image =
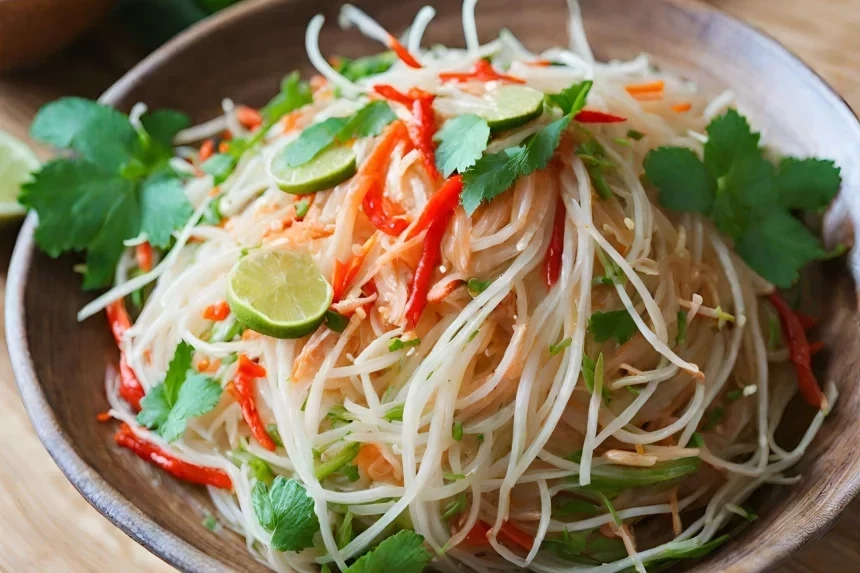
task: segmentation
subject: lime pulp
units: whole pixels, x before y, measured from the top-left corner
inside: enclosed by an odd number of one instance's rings
[[[544,96],[542,92],[528,87],[517,85],[507,85],[491,92],[487,96],[488,104],[486,108],[475,113],[486,120],[490,128],[495,131],[508,130],[524,124],[540,116],[543,111]]]
[[[31,172],[39,168],[40,162],[32,150],[24,143],[5,132],[0,131],[0,223],[20,218],[27,211],[17,201],[21,185],[28,180]]]
[[[334,292],[309,254],[286,251],[256,250],[239,260],[230,271],[227,281],[227,301],[234,315],[244,326],[261,334],[281,339],[299,338],[315,330],[322,321],[332,301]]]
[[[281,190],[291,194],[301,195],[329,189],[353,176],[356,171],[356,155],[350,147],[338,145],[325,150],[307,163],[296,167],[288,167],[281,152],[275,153],[269,162],[268,169],[270,177],[274,180]]]

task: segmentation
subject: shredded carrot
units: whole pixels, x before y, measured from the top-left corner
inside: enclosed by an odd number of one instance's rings
[[[152,248],[149,242],[144,242],[136,246],[135,251],[137,264],[140,270],[144,272],[149,272],[153,266],[153,255]]]
[[[108,422],[113,419],[109,412],[103,412],[98,414],[97,414],[96,418],[98,422],[103,423]]]
[[[553,62],[543,59],[545,60],[538,60],[531,62],[527,62],[527,65],[534,67],[549,67],[553,65]]]
[[[241,125],[247,129],[252,130],[262,125],[263,121],[261,114],[255,109],[244,105],[240,105],[235,110],[236,118]]]
[[[422,68],[422,66],[406,48],[393,36],[389,34],[388,39],[388,43],[391,50],[393,50],[400,60],[404,62],[409,67],[417,69]]]
[[[632,84],[625,86],[625,90],[632,96],[637,99],[641,96],[653,96],[653,94],[657,94],[662,95],[664,88],[664,82],[660,80],[638,84]]]
[[[396,121],[387,127],[381,138],[380,142],[375,146],[359,169],[358,176],[359,187],[357,195],[362,197],[362,208],[365,214],[374,226],[385,233],[396,237],[409,226],[409,221],[403,217],[403,208],[384,194],[385,181],[391,157],[396,146],[403,141],[409,141],[409,136],[407,128],[403,121]]]
[[[215,149],[215,141],[212,139],[206,139],[201,145],[199,152],[199,161],[202,163],[214,155]]]
[[[312,91],[315,93],[327,87],[328,82],[324,76],[318,74],[314,74],[310,79],[310,84]]]
[[[225,300],[223,300],[206,307],[203,313],[203,317],[205,320],[222,321],[228,317],[230,313],[230,308],[228,304]]]
[[[229,142],[225,141],[221,141],[219,144],[218,149],[219,153],[224,154],[228,153],[230,148]]]
[[[692,103],[687,102],[676,104],[671,106],[671,110],[677,113],[682,113],[688,111],[692,108]]]
[[[298,122],[301,119],[302,115],[298,110],[287,114],[282,118],[281,123],[282,130],[284,134],[290,133],[297,128]]]
[[[199,372],[204,372],[208,370],[210,366],[210,360],[207,358],[202,358],[198,363],[196,367]]]
[[[249,340],[254,340],[260,338],[260,334],[250,329],[246,329],[241,335],[241,339],[246,341]]]
[[[213,186],[208,193],[210,197],[214,197],[220,194],[220,187],[218,186]]]
[[[220,136],[222,140],[229,141],[233,139],[233,135],[231,131],[228,129],[224,129],[226,130],[223,130]]]

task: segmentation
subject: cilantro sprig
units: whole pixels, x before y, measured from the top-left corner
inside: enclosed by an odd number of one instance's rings
[[[177,347],[170,363],[163,382],[153,387],[141,401],[142,410],[138,415],[138,421],[147,428],[154,429],[168,442],[174,441],[182,435],[190,418],[203,415],[214,409],[220,398],[222,391],[220,384],[212,378],[196,372],[192,367],[193,346],[183,341]]]
[[[838,192],[841,182],[840,169],[831,161],[812,158],[807,159],[784,158],[776,166],[765,156],[760,144],[760,135],[752,131],[746,119],[735,110],[730,110],[714,119],[707,128],[708,138],[701,160],[693,150],[676,147],[663,147],[650,151],[644,161],[646,177],[658,188],[660,205],[672,210],[701,213],[709,217],[720,231],[732,239],[737,252],[750,267],[768,281],[780,287],[788,287],[798,279],[798,270],[811,261],[825,258],[827,254],[818,240],[794,214],[799,210],[820,210],[826,207]]]
[[[395,571],[399,573],[421,573],[429,563],[433,556],[424,546],[424,537],[411,530],[403,530],[381,542],[375,549],[366,553],[347,568],[345,573],[375,573],[387,571]]]
[[[316,533],[320,530],[318,518],[314,510],[314,501],[298,481],[277,476],[269,489],[264,482],[257,481],[251,493],[251,499],[254,512],[260,524],[268,531],[272,532],[272,545],[276,550],[297,552],[313,546]]]
[[[111,285],[116,266],[125,248],[124,241],[143,235],[156,248],[168,248],[173,232],[183,226],[193,210],[185,196],[181,178],[169,165],[174,135],[190,123],[185,115],[169,109],[145,113],[140,119],[141,127],[137,128],[131,124],[127,115],[117,110],[90,100],[70,97],[46,104],[37,114],[29,132],[32,138],[73,153],[67,156],[48,162],[22,187],[20,202],[38,213],[40,222],[35,238],[41,249],[54,258],[67,251],[86,252],[83,288],[96,289]]]
[[[462,173],[474,165],[481,157],[488,144],[490,133],[490,128],[486,120],[474,114],[463,114],[447,121],[434,137],[439,144],[435,152],[436,166],[444,177],[448,177],[455,171]]]
[[[626,309],[604,312],[599,311],[592,314],[589,319],[587,329],[593,336],[596,342],[603,343],[613,338],[620,344],[623,344],[630,340],[637,330],[636,324]]]

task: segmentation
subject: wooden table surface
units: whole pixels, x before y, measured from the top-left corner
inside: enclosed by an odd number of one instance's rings
[[[40,571],[60,572],[167,571],[172,569],[133,542],[87,504],[61,474],[39,442],[17,396],[3,337],[0,346],[0,533],[0,571],[12,573]],[[860,0],[713,0],[714,4],[770,33],[802,58],[834,86],[856,110],[860,110]],[[68,51],[35,70],[0,79],[0,128],[24,138],[32,115],[41,104],[62,95],[78,95],[95,98],[122,73],[125,58],[106,35],[95,32]],[[860,503],[858,499],[831,532],[779,569],[780,573],[847,572],[860,570]],[[0,229],[0,296],[5,289],[5,275],[17,228]]]

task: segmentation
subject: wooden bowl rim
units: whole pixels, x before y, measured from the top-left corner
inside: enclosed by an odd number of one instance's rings
[[[35,248],[34,237],[38,217],[32,212],[27,217],[18,235],[8,271],[5,302],[7,346],[20,396],[38,437],[64,475],[88,502],[130,537],[169,564],[183,571],[194,572],[225,570],[225,565],[158,524],[103,479],[97,471],[83,460],[59,424],[37,377],[27,338],[24,304],[28,276]],[[227,9],[189,28],[155,51],[128,71],[100,97],[99,101],[108,105],[114,104],[145,80],[149,74],[188,46],[272,5],[291,3],[296,0],[249,0]],[[803,526],[796,526],[788,543],[759,548],[749,573],[762,572],[784,560],[809,541],[819,537],[833,525],[847,505],[860,493],[860,462],[842,469],[845,475],[853,475],[826,510],[809,516]],[[809,81],[818,82],[820,88],[835,98],[856,122],[857,116],[843,97],[816,72],[770,35],[700,0],[659,0],[683,10],[721,19],[760,38],[774,53],[793,62],[810,74]]]

